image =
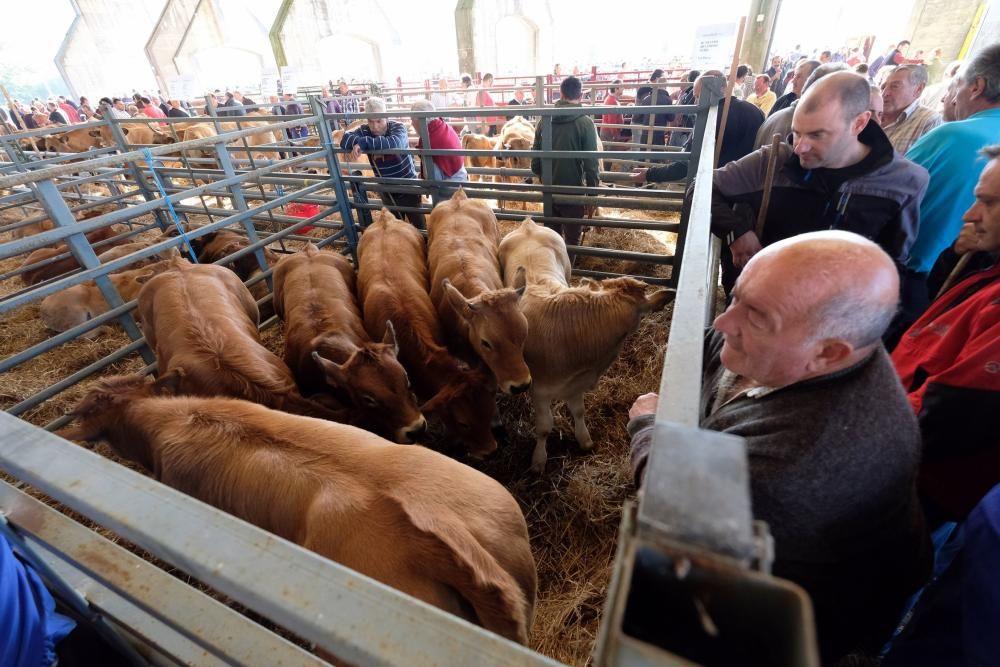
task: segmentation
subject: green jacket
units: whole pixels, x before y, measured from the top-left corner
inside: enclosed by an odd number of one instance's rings
[[[592,119],[583,110],[580,104],[573,104],[560,99],[555,102],[555,107],[574,107],[580,109],[580,114],[552,116],[552,149],[558,151],[597,151],[597,131]],[[595,187],[599,185],[599,175],[598,160],[594,158],[565,158],[553,160],[553,185],[562,185]],[[533,150],[542,150],[542,124],[540,123],[534,139]],[[542,159],[537,157],[532,159],[531,166],[532,172],[541,177],[542,171]]]

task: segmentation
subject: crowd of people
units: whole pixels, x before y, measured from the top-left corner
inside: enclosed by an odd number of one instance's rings
[[[768,522],[775,541],[774,573],[801,585],[812,598],[823,663],[834,664],[850,654],[876,655],[893,632],[907,600],[936,573],[906,630],[896,638],[885,664],[940,664],[941,654],[921,648],[928,640],[950,651],[948,664],[986,664],[1000,654],[1000,641],[988,629],[1000,623],[1000,580],[986,565],[1000,557],[1000,475],[1000,43],[983,49],[962,63],[943,66],[940,50],[908,58],[905,40],[867,63],[859,48],[774,56],[763,73],[742,65],[737,69],[712,190],[712,232],[723,240],[722,279],[729,306],[706,333],[701,426],[746,438],[754,516]],[[580,76],[561,77],[550,97],[565,113],[534,132],[537,151],[550,131],[553,150],[593,153],[599,138],[648,146],[689,145],[694,117],[682,113],[606,114],[596,122],[585,106],[588,92]],[[477,87],[468,75],[454,92],[445,79],[411,110],[426,116],[431,149],[460,149],[460,133],[498,134],[503,117],[471,116],[457,129],[436,110],[497,107],[491,74]],[[410,146],[405,124],[371,115],[339,140],[351,162],[365,154],[378,177],[417,179],[412,156],[393,152]],[[722,70],[690,71],[672,96],[659,69],[636,92],[636,106],[694,104],[706,93],[708,77],[724,77]],[[635,484],[642,485],[658,396],[647,393],[630,410],[631,455]],[[539,177],[550,159],[554,185],[596,187],[601,183],[597,159],[590,154],[573,159],[534,158],[530,170]],[[156,118],[189,112],[181,103],[141,97],[110,100],[112,112]],[[589,206],[556,204],[548,224],[576,246]],[[463,182],[469,177],[461,157],[444,154],[426,162],[423,177],[443,183]],[[101,110],[59,98],[45,104],[47,123],[69,123],[99,116]],[[386,191],[383,196],[417,227],[424,227],[419,193]],[[633,171],[635,183],[674,181],[687,177],[686,161]],[[234,91],[219,104],[219,115],[239,115],[254,102]],[[959,555],[948,568],[929,538],[947,539]],[[303,113],[291,96],[271,99],[273,113]],[[623,82],[612,80],[601,103],[618,106]],[[506,105],[532,104],[527,87],[516,87]],[[372,96],[361,113],[385,115],[387,103]],[[330,99],[329,112],[347,111],[343,103]],[[949,616],[945,627],[926,619]]]

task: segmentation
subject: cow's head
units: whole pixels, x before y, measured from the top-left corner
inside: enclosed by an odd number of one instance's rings
[[[527,320],[520,310],[518,302],[523,290],[505,289],[481,293],[472,299],[467,299],[445,278],[443,285],[449,305],[466,324],[469,342],[478,355],[493,372],[502,391],[509,394],[525,392],[531,385],[531,374],[524,360],[524,346],[528,331]]]
[[[338,364],[324,357],[317,351],[312,352],[312,357],[322,370],[327,383],[347,393],[353,405],[358,411],[364,424],[374,426],[377,430],[401,443],[410,443],[422,438],[426,431],[426,421],[417,406],[406,372],[397,359],[398,348],[394,329],[391,322],[387,322],[385,335],[381,343],[367,343],[357,348],[343,364]]]
[[[451,436],[461,441],[473,457],[483,458],[497,450],[497,444],[491,429],[491,423],[496,409],[496,382],[491,371],[480,367],[473,369],[463,365],[456,375],[419,409],[425,414],[439,416]]]
[[[152,382],[142,375],[118,376],[103,379],[87,392],[71,413],[76,425],[59,430],[56,434],[67,439],[81,441],[93,441],[106,437],[113,428],[121,428],[125,422],[124,414],[131,401],[154,396],[177,394],[178,383],[183,377],[183,371],[179,369]],[[126,456],[145,464],[145,462],[127,452],[121,452]]]

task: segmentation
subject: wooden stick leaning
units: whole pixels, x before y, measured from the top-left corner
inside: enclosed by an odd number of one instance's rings
[[[724,103],[719,127],[716,137],[715,153],[713,166],[718,167],[718,164],[725,132],[732,96],[732,92],[735,84],[736,74],[739,62],[739,56],[741,52],[746,22],[746,17],[740,17],[737,34],[737,38],[729,75],[725,91]]]
[[[960,275],[964,271],[975,251],[970,251],[965,253],[961,256],[943,284],[935,297],[935,301],[944,294],[957,282]]]
[[[762,239],[765,223],[770,201],[777,161],[778,152],[782,139],[782,135],[778,133],[774,133],[772,137],[763,187],[761,204],[758,213],[755,228],[755,232],[758,240]]]

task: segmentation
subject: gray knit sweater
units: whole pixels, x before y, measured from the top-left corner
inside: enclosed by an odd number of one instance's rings
[[[920,438],[917,422],[886,352],[881,348],[857,365],[834,374],[788,386],[755,398],[742,396],[713,411],[716,395],[724,370],[719,357],[724,337],[715,331],[706,335],[701,427],[744,437],[747,443],[753,514],[769,524],[777,546],[774,574],[801,584],[812,596],[824,656],[828,659],[854,649],[872,649],[887,636],[906,597],[924,580],[929,562],[929,545],[914,487],[919,460]],[[652,439],[652,416],[630,421],[633,472],[639,485]]]

